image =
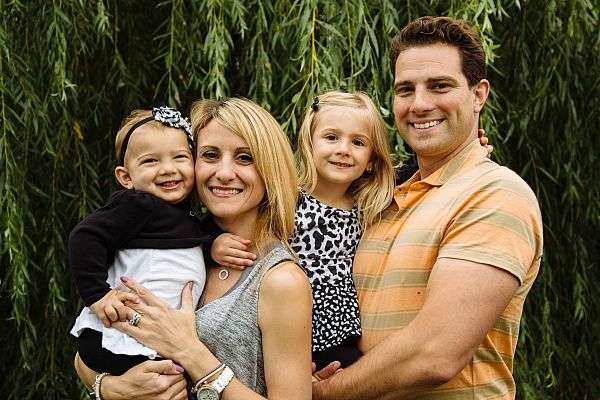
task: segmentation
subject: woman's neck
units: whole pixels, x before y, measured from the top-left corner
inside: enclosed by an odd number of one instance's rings
[[[332,207],[340,209],[349,210],[354,207],[354,198],[348,194],[348,189],[351,184],[337,185],[321,185],[317,184],[311,195],[321,202]]]

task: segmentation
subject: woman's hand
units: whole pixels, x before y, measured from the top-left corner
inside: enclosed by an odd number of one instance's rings
[[[485,147],[488,153],[488,158],[493,151],[493,146],[489,144],[488,145],[489,141],[488,138],[485,133],[485,130],[479,127],[478,132],[478,136],[481,146]]]
[[[123,399],[144,400],[187,400],[186,382],[183,373],[183,368],[168,360],[160,361],[147,361],[132,368],[120,376],[106,376],[101,382],[100,390],[103,400],[119,400]],[[90,388],[93,383],[96,372],[87,367],[77,354],[75,358],[75,368],[80,379]]]
[[[121,277],[122,283],[146,303],[126,304],[136,311],[129,311],[126,320],[131,320],[135,313],[139,313],[141,317],[135,326],[123,321],[113,323],[112,326],[133,337],[145,345],[157,351],[162,357],[174,360],[179,362],[179,358],[192,348],[200,346],[205,349],[204,345],[200,342],[196,333],[194,309],[192,298],[192,283],[187,283],[182,292],[181,307],[177,310],[155,296],[151,292],[131,278]]]

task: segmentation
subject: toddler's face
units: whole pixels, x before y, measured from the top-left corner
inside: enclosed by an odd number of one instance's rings
[[[175,204],[184,200],[194,188],[194,166],[193,157],[189,148],[185,133],[178,129],[167,127],[158,128],[145,126],[140,126],[131,136],[127,150],[124,179],[119,179],[122,185],[129,189],[134,189],[147,192],[169,203]]]

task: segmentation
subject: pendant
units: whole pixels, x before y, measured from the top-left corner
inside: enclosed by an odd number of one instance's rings
[[[221,269],[218,274],[218,278],[221,280],[226,280],[229,276],[229,270],[225,269]]]

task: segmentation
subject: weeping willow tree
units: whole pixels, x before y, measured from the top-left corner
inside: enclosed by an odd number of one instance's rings
[[[380,106],[394,140],[394,151],[401,156],[407,154],[393,132],[391,74],[387,56],[390,37],[409,20],[422,15],[450,15],[471,20],[483,35],[493,91],[484,116],[484,125],[495,147],[494,158],[521,174],[538,195],[545,223],[545,253],[540,275],[526,304],[515,368],[519,399],[596,399],[600,391],[597,374],[600,324],[600,297],[598,263],[600,256],[600,178],[598,125],[600,109],[600,37],[598,33],[598,4],[590,0],[509,1],[269,0],[118,1],[114,0],[0,0],[0,300],[1,390],[3,399],[78,398],[83,394],[71,368],[75,343],[66,335],[81,304],[69,277],[65,251],[66,236],[76,222],[104,201],[114,188],[112,142],[118,123],[130,110],[162,103],[187,110],[194,99],[245,95],[271,110],[294,141],[300,115],[314,94],[330,88],[367,91]]]

